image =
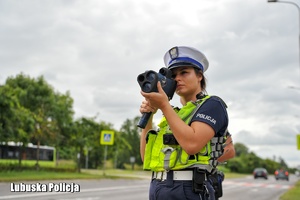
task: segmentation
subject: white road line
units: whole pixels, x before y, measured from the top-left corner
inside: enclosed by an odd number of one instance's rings
[[[223,183],[223,188],[228,189],[232,189],[238,187],[243,187],[260,188],[267,188],[274,189],[272,188],[279,189],[287,189],[292,187],[293,186],[285,185],[266,183],[262,183],[244,182],[238,182],[230,181],[226,181],[224,182]]]
[[[14,195],[0,196],[0,199],[10,199],[25,198],[29,197],[46,196],[54,195],[71,194],[76,194],[76,192],[72,193],[68,192],[42,192],[25,194],[27,192],[23,192],[25,193],[20,195]],[[84,189],[80,190],[79,194],[80,193],[97,191],[104,191],[119,190],[123,190],[139,188],[144,187],[149,187],[149,184],[143,184],[145,185],[127,186],[120,186],[112,187],[98,188]],[[20,193],[22,192],[18,192],[16,193]]]

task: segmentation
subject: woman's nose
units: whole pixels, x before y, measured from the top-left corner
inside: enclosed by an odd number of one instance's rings
[[[175,82],[176,80],[177,82],[180,78],[180,76],[176,75],[174,77]]]

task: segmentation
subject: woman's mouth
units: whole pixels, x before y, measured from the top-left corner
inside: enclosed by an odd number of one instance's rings
[[[176,86],[177,89],[183,87],[183,85],[180,85],[180,84]]]

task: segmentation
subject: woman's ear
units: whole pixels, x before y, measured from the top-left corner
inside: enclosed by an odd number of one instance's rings
[[[203,78],[203,74],[202,73],[198,73],[195,75],[197,75],[199,82],[200,83]]]

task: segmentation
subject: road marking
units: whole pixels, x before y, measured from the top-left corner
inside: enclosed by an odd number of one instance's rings
[[[21,195],[14,195],[0,196],[0,199],[14,199],[32,197],[44,196],[57,195],[61,195],[66,194],[70,195],[75,194],[76,196],[76,193],[62,192],[45,192],[31,193],[29,194],[25,192],[21,194],[18,192]],[[80,190],[79,194],[80,193],[89,192],[99,191],[103,191],[120,190],[124,190],[140,188],[145,187],[149,188],[149,184],[145,184],[143,185],[125,186],[106,187],[102,188],[98,188],[84,189]]]
[[[228,181],[224,181],[223,184],[224,187],[225,185],[227,190],[228,189],[236,188],[236,186],[244,187],[261,188],[279,189],[288,189],[294,187],[289,185],[284,185],[268,183],[262,183],[244,182],[240,182]]]

